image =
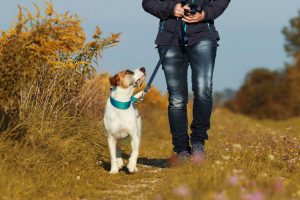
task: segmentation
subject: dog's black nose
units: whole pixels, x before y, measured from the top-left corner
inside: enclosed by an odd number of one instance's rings
[[[144,67],[141,67],[140,70],[141,72],[145,73],[146,71]]]

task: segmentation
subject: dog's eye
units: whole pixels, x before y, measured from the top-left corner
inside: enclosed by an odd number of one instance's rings
[[[130,70],[126,70],[126,74],[132,74],[134,73]]]

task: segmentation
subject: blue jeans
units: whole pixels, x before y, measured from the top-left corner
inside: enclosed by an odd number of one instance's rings
[[[203,143],[209,138],[207,132],[210,127],[210,118],[212,110],[212,83],[214,67],[217,49],[217,41],[207,39],[186,47],[180,47],[172,46],[167,53],[162,65],[166,80],[169,97],[168,113],[170,129],[172,136],[172,142],[174,146],[174,152],[180,152],[184,150],[190,151],[190,144]],[[187,112],[188,94],[187,71],[190,64],[192,76],[192,89],[194,94],[193,109],[193,120],[190,127],[192,132],[189,142]],[[161,57],[164,47],[165,46],[159,46],[158,51]]]

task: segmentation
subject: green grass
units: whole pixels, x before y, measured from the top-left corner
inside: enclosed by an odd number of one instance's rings
[[[135,174],[128,174],[125,168],[117,175],[110,175],[108,171],[110,166],[104,131],[102,122],[94,119],[60,117],[55,119],[44,119],[42,124],[38,117],[27,121],[28,133],[22,138],[17,140],[5,139],[3,134],[0,138],[0,199],[252,199],[296,199],[300,199],[300,135],[299,130],[300,118],[277,122],[268,120],[260,121],[252,119],[220,109],[214,111],[212,119],[212,128],[209,133],[210,138],[207,144],[206,158],[204,162],[189,162],[173,168],[166,168],[164,164],[166,159],[171,156],[172,148],[167,119],[166,110],[159,110],[154,108],[150,112],[142,112],[143,122],[142,142],[138,164],[139,172]],[[126,163],[130,152],[128,139],[121,143]]]

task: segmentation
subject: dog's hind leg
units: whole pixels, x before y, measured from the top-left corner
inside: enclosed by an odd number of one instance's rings
[[[117,165],[120,170],[123,166],[123,162],[121,154],[121,151],[118,145],[116,146],[116,150],[117,164]]]
[[[111,168],[110,173],[113,174],[118,173],[119,168],[118,167],[117,163],[116,150],[116,142],[117,144],[116,138],[112,137],[114,136],[108,135],[108,144],[110,152],[111,160]]]
[[[129,163],[128,163],[127,167],[130,173],[133,173],[138,171],[137,167],[136,167],[139,150],[139,144],[140,146],[139,136],[138,138],[137,133],[134,134],[137,134],[130,139],[132,139],[131,141],[131,145],[132,151],[131,155],[129,159]]]

